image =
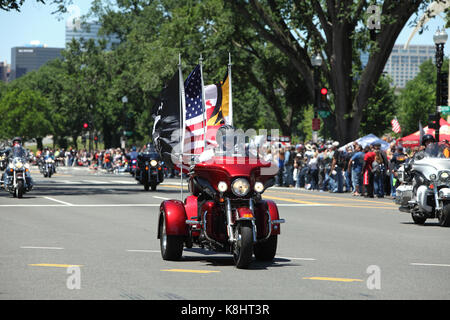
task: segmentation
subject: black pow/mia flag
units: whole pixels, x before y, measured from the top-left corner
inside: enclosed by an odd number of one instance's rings
[[[172,78],[161,92],[159,99],[153,108],[152,115],[154,122],[152,135],[154,144],[157,151],[160,155],[162,159],[168,167],[173,168],[172,153],[179,152],[179,150],[174,150],[180,143],[180,138],[181,134],[180,127],[181,118],[180,89],[179,71],[177,70]]]

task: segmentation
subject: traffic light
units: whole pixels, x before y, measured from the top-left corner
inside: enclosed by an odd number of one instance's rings
[[[83,128],[86,129],[88,128],[88,123],[83,123]]]
[[[321,101],[327,101],[327,97],[328,89],[324,87],[323,88],[322,87],[320,91],[321,95]]]
[[[428,127],[431,129],[439,130],[440,128],[440,114],[438,113],[432,113],[434,114],[430,114],[428,118]]]
[[[440,99],[440,104],[441,106],[445,106],[449,105],[448,100],[448,72],[442,72],[440,75],[440,88],[441,92]]]
[[[315,131],[319,131],[320,129],[320,119],[318,118],[313,118],[312,121],[312,130]]]

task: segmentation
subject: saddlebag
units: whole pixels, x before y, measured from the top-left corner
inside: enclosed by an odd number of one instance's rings
[[[413,186],[411,185],[400,185],[396,190],[396,194],[395,203],[398,205],[404,206],[408,206],[408,201],[412,200],[413,194]]]

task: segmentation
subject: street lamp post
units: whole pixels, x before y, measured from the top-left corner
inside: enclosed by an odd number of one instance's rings
[[[125,149],[126,145],[126,136],[125,129],[121,138],[121,148],[124,149]],[[126,112],[126,107],[125,109],[126,104],[128,101],[128,100],[127,96],[123,96],[122,99],[123,106],[124,108],[124,112]]]
[[[440,125],[439,124],[440,120],[439,107],[442,105],[447,105],[449,102],[442,102],[441,73],[441,68],[443,63],[444,53],[444,45],[447,40],[448,36],[444,28],[440,31],[439,27],[433,37],[433,40],[436,46],[436,50],[435,61],[437,69],[436,86],[436,118],[438,122],[435,129],[435,138],[438,143],[439,141],[439,129]]]
[[[314,79],[314,116],[313,123],[317,122],[318,116],[318,112],[320,101],[319,74],[319,70],[321,66],[323,61],[321,56],[319,53],[312,57],[311,61],[312,67],[313,65]],[[318,135],[318,131],[313,129],[312,134],[312,138],[313,142],[317,142]]]

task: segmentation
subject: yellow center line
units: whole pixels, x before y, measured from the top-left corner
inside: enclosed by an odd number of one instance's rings
[[[292,199],[287,198],[283,198],[271,196],[264,195],[263,197],[266,199],[274,200],[278,200],[282,201],[298,203],[303,204],[317,205],[321,205],[321,203],[307,201]]]
[[[367,206],[361,205],[357,205],[341,203],[342,204],[330,203],[321,203],[298,200],[287,198],[283,198],[264,195],[263,197],[264,199],[275,200],[297,203],[302,204],[318,205],[338,207],[344,207],[361,208],[382,209],[394,209],[392,208],[384,206],[380,206],[382,207],[377,206],[365,205]]]
[[[344,282],[361,282],[364,280],[358,279],[341,278],[327,277],[305,277],[302,279],[312,280],[327,281]]]
[[[75,267],[81,267],[82,265],[64,264],[55,264],[41,263],[39,264],[29,264],[29,266],[47,267],[58,267],[62,268]]]
[[[218,273],[221,271],[207,270],[200,270],[182,269],[164,269],[160,271],[169,272],[173,272],[190,273],[198,273],[202,274],[213,273]]]
[[[306,194],[290,192],[278,191],[269,190],[265,192],[267,193],[271,193],[284,194],[292,195],[315,198],[328,199],[357,202],[374,203],[381,205],[396,206],[394,203],[386,203],[378,201],[369,200],[357,199],[349,199],[340,197],[326,196],[318,195]]]

